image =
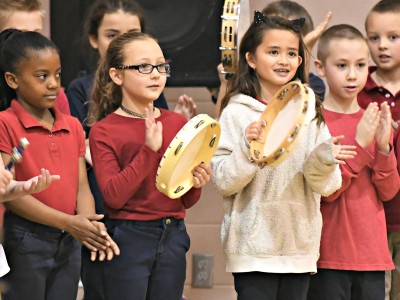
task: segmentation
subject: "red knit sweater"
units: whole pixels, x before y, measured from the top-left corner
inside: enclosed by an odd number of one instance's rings
[[[394,267],[387,245],[386,225],[384,211],[382,202],[392,199],[399,189],[400,182],[393,148],[388,156],[377,150],[374,143],[364,150],[355,140],[356,128],[363,113],[362,109],[354,114],[345,114],[337,113],[324,109],[325,121],[333,137],[344,134],[343,144],[355,145],[357,153],[356,158],[346,161],[346,165],[341,165],[341,169],[343,181],[341,189],[330,196],[322,199],[321,208],[323,223],[320,257],[318,264],[319,268],[366,271],[371,270],[388,270]]]
[[[189,208],[197,202],[202,190],[193,188],[180,199],[171,199],[158,191],[155,185],[156,172],[163,154],[174,137],[187,121],[183,116],[166,110],[161,110],[162,114],[157,120],[163,124],[163,143],[161,148],[157,153],[144,145],[145,139],[145,120],[121,116],[114,113],[95,124],[91,130],[89,136],[92,159],[96,177],[104,199],[104,207],[110,218],[117,219],[140,220],[151,220],[166,217],[185,218],[185,208]]]

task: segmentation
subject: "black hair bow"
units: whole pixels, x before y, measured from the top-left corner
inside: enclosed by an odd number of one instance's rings
[[[277,23],[281,24],[285,24],[286,23],[290,28],[296,32],[300,32],[303,27],[305,22],[305,18],[302,18],[291,20],[286,19],[281,17],[275,16],[270,17],[265,15],[258,11],[255,11],[254,16],[254,24],[257,26],[268,21]]]

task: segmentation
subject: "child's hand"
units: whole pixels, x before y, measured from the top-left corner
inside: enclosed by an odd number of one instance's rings
[[[0,168],[0,195],[3,195],[6,191],[7,186],[8,186],[13,178],[13,176],[11,172],[10,171],[3,168]]]
[[[333,12],[329,11],[326,16],[324,21],[322,22],[317,26],[316,26],[314,30],[310,32],[303,38],[304,42],[304,43],[310,52],[311,52],[314,46],[317,42],[320,37],[326,29],[332,17],[332,13]]]
[[[190,97],[184,94],[179,97],[174,109],[174,112],[181,114],[184,116],[189,120],[195,116],[197,115],[197,107],[192,97]]]
[[[50,175],[50,172],[47,170],[42,168],[41,170],[41,174],[30,179],[24,182],[23,186],[23,190],[29,194],[38,193],[46,189],[54,181],[60,180],[60,176],[58,175]]]
[[[386,101],[380,105],[381,110],[380,111],[380,121],[376,131],[375,138],[377,146],[378,149],[383,152],[388,153],[389,153],[390,149],[389,142],[390,144],[390,140],[392,125],[392,119],[391,115],[390,108]]]
[[[257,121],[250,123],[250,125],[246,128],[245,132],[245,136],[247,140],[247,141],[251,142],[250,141],[259,139],[259,137],[262,132],[262,128],[265,127],[265,123],[262,121]]]
[[[353,159],[357,153],[356,151],[352,151],[357,147],[353,145],[341,145],[340,142],[344,137],[343,135],[341,136],[332,137],[331,143],[332,145],[332,153],[336,164],[345,164],[345,160],[349,159]]]
[[[210,181],[212,175],[213,175],[210,165],[208,164],[201,163],[201,164],[194,168],[192,172],[194,180],[194,184],[193,187],[198,188],[202,187],[203,186]]]
[[[217,70],[221,84],[222,85],[227,85],[227,83],[226,74],[222,73],[222,72],[224,68],[223,69],[223,64],[221,63],[217,66]]]
[[[91,251],[105,250],[112,245],[111,244],[106,237],[108,236],[107,232],[102,231],[94,225],[93,226],[92,221],[97,221],[103,218],[103,215],[85,215],[79,214],[77,215],[69,216],[67,227],[65,230],[71,234],[74,238],[78,240]]]
[[[92,221],[92,224],[101,232],[105,234],[107,240],[109,241],[110,245],[106,250],[92,251],[91,252],[91,261],[95,261],[98,254],[98,257],[99,261],[104,261],[105,257],[108,260],[112,260],[114,256],[114,255],[118,255],[120,254],[120,250],[118,246],[114,241],[108,234],[105,227],[104,223],[96,221]]]
[[[380,114],[379,109],[377,103],[370,103],[367,108],[364,112],[357,126],[356,133],[356,140],[361,147],[366,148],[371,144],[375,137],[380,120]]]
[[[160,122],[156,122],[155,120],[153,106],[152,104],[149,104],[147,108],[145,108],[146,118],[145,120],[146,128],[145,144],[151,149],[154,151],[158,151],[161,147],[162,143],[162,123]]]

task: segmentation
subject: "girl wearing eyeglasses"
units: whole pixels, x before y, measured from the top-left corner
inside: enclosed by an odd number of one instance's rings
[[[157,42],[151,36],[137,32],[130,32],[117,37],[110,43],[105,56],[96,72],[93,94],[93,108],[89,116],[89,122],[92,126],[89,139],[95,174],[104,199],[104,207],[109,216],[106,223],[121,252],[120,256],[104,265],[105,290],[107,299],[136,299],[140,300],[173,299],[181,299],[186,275],[186,254],[190,245],[190,240],[184,223],[185,211],[198,201],[202,187],[210,180],[211,170],[208,165],[201,164],[193,170],[194,187],[180,199],[171,199],[158,191],[155,186],[156,173],[163,154],[174,137],[186,122],[185,116],[160,108],[153,107],[153,101],[158,98],[165,85],[169,67]]]
[[[111,41],[118,36],[127,32],[145,32],[145,22],[141,11],[137,3],[131,0],[95,0],[90,8],[85,21],[85,29],[88,40],[96,58],[102,59],[105,55],[107,49]],[[96,208],[96,212],[100,214],[104,214],[103,201],[94,173],[91,156],[89,149],[88,139],[90,128],[87,124],[87,118],[91,103],[91,95],[94,79],[94,73],[90,73],[89,75],[78,78],[71,82],[67,89],[67,93],[71,114],[77,118],[82,124],[85,130],[86,138],[86,152],[87,172],[91,191],[95,199]],[[102,276],[95,276],[102,272],[103,264],[97,261],[93,262],[90,258],[91,253],[85,247],[82,248],[81,271],[81,280],[83,284],[85,300],[105,300]],[[181,111],[186,113],[185,116],[189,118],[196,114],[196,108],[192,98],[183,94],[178,100],[175,110],[177,112]],[[168,109],[167,102],[162,92],[159,97],[153,102],[155,107]]]

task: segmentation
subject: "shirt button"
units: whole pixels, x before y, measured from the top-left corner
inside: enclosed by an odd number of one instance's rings
[[[52,138],[54,136],[51,134],[49,134],[49,137]]]
[[[378,92],[383,92],[383,89],[381,88],[377,89],[380,91]]]
[[[394,107],[396,105],[394,104],[396,103],[392,102],[390,103],[391,107]]]
[[[166,220],[166,224],[168,225],[172,222],[171,221],[168,217]]]
[[[386,93],[385,96],[386,98],[390,98],[391,95],[388,93]]]

